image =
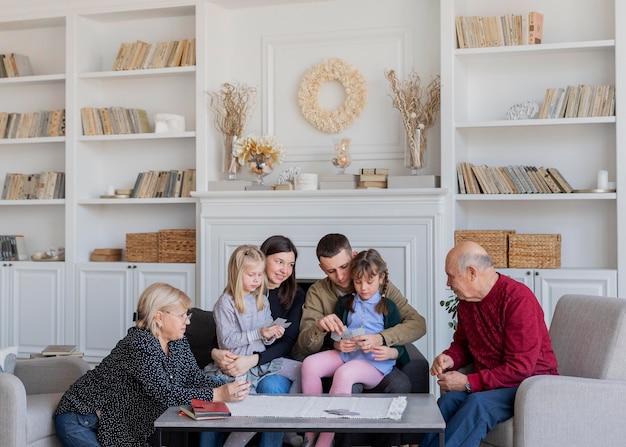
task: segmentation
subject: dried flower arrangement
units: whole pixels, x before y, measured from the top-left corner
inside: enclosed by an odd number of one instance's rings
[[[233,154],[241,166],[246,166],[249,172],[259,176],[259,183],[263,184],[262,177],[272,172],[275,166],[281,163],[284,159],[285,151],[283,145],[279,144],[274,136],[265,135],[260,137],[253,135],[248,135],[247,137],[237,140],[234,145]]]
[[[399,110],[402,118],[409,145],[409,150],[407,167],[417,169],[425,166],[425,159],[426,139],[425,132],[435,124],[440,110],[440,91],[441,83],[439,74],[424,89],[421,79],[417,73],[413,72],[404,80],[399,80],[394,70],[388,70],[384,74],[389,81],[393,94],[393,107]]]
[[[305,74],[301,82],[298,94],[298,101],[303,115],[307,121],[319,130],[326,133],[336,134],[352,124],[365,108],[367,97],[367,84],[362,74],[355,68],[341,59],[329,59],[309,69]],[[326,110],[319,105],[319,95],[322,84],[334,80],[338,81],[344,87],[346,98],[344,104],[334,110]]]
[[[233,143],[242,136],[245,127],[249,119],[257,99],[257,92],[256,88],[245,84],[233,83],[223,83],[218,91],[208,93],[210,100],[210,107],[215,115],[215,127],[223,134],[225,141],[225,151],[222,169],[223,171],[235,174],[239,171],[239,167],[232,155]]]

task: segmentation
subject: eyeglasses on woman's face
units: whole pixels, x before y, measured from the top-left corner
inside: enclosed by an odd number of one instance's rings
[[[188,313],[179,314],[175,314],[171,312],[167,311],[163,311],[163,312],[171,315],[176,317],[182,321],[186,321],[188,320],[190,321],[192,316],[192,312],[190,311],[186,312]]]

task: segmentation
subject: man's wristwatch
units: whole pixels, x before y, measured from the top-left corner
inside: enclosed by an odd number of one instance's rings
[[[465,386],[466,390],[467,393],[471,393],[472,392],[470,383],[468,382],[470,381],[468,381]]]

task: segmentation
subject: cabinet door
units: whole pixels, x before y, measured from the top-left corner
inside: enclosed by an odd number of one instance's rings
[[[9,300],[12,310],[9,325],[9,344],[19,346],[20,353],[39,353],[47,344],[63,343],[64,323],[64,263],[14,262],[9,271],[9,287],[10,291]]]
[[[534,290],[534,282],[535,270],[531,269],[495,269],[500,273],[504,275],[508,276],[526,285],[532,290]]]
[[[615,270],[595,269],[538,269],[536,275],[534,275],[534,290],[543,307],[547,324],[549,325],[557,302],[560,297],[566,294],[581,294],[603,296],[616,296],[617,292],[617,274]]]
[[[135,285],[135,291],[133,303],[134,310],[141,294],[149,285],[159,282],[167,283],[185,292],[192,300],[194,304],[196,303],[195,294],[195,264],[188,264],[184,263],[176,264],[165,264],[152,263],[148,264],[136,264]]]
[[[100,359],[108,355],[117,342],[124,336],[132,321],[133,304],[132,300],[133,282],[133,266],[125,263],[81,263],[77,268],[80,315],[79,340],[81,349],[87,358]]]

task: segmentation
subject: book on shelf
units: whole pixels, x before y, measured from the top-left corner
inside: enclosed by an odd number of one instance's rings
[[[3,66],[2,74],[5,75],[0,77],[13,77],[28,76],[32,75],[32,71],[30,61],[28,56],[20,54],[15,53],[11,53],[3,55],[1,62]]]
[[[615,86],[610,84],[596,85],[582,84],[577,86],[571,85],[564,88],[548,88],[545,93],[544,97],[539,113],[538,118],[564,118],[587,117],[612,116],[615,114],[614,104],[615,102]]]
[[[196,420],[205,420],[225,418],[231,416],[231,413],[226,403],[222,402],[215,402],[192,398],[191,405],[186,405],[180,406],[180,411],[184,414]]]
[[[359,169],[359,175],[388,175],[390,171],[389,168],[363,168]]]
[[[51,111],[27,112],[22,113],[12,112],[0,112],[0,138],[25,138],[44,137],[61,136],[65,135],[65,108]]]
[[[41,354],[44,356],[65,356],[73,354],[77,349],[77,345],[48,345],[42,350]]]
[[[5,176],[5,182],[2,189],[2,200],[50,199],[65,198],[64,183],[64,172],[46,171],[45,172],[32,174],[16,173],[7,173]]]
[[[387,180],[387,174],[360,174],[359,177],[359,181],[379,181],[377,182],[383,181],[383,182]]]
[[[519,14],[507,13],[501,16],[455,16],[455,25],[458,48],[478,48],[516,45],[541,44],[543,35],[543,14],[536,11],[532,11],[526,14]]]
[[[557,168],[550,167],[552,168],[547,168],[547,172],[549,173],[560,188],[564,193],[572,193],[573,189],[569,183],[565,179]]]
[[[573,188],[569,184],[560,174],[558,169],[523,165],[514,165],[495,167],[484,165],[474,165],[468,162],[457,163],[457,171],[459,194],[542,194],[572,192]]]
[[[28,253],[27,255],[25,240],[23,235],[0,235],[0,261],[23,261],[28,260]]]
[[[543,22],[544,18],[542,13],[536,11],[532,11],[528,13],[528,44],[541,44],[543,36]]]
[[[387,181],[377,181],[359,180],[357,183],[357,187],[358,189],[367,188],[387,188]]]

